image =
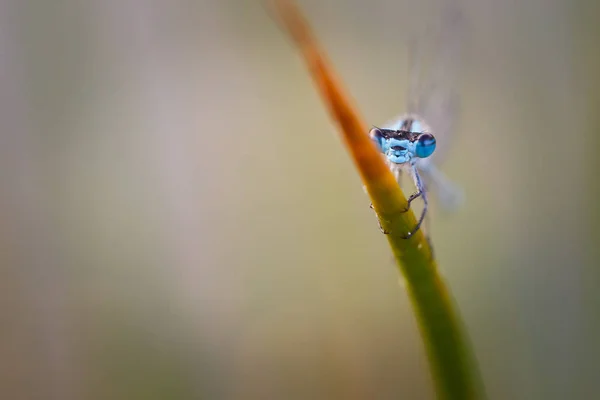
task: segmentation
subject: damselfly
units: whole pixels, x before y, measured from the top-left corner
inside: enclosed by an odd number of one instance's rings
[[[462,191],[452,184],[437,167],[448,144],[458,114],[458,98],[456,84],[463,56],[461,51],[465,27],[463,17],[457,4],[446,4],[441,13],[437,30],[422,29],[409,45],[409,68],[407,104],[407,113],[382,126],[371,129],[370,135],[384,155],[399,184],[404,170],[410,174],[417,191],[408,198],[408,208],[417,197],[423,200],[423,208],[415,227],[403,237],[409,238],[418,231],[426,218],[429,204],[428,191],[432,185],[443,206],[453,208],[462,202]]]

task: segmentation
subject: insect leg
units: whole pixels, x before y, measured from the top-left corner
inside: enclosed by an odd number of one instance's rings
[[[387,231],[382,227],[380,218],[379,217],[379,216],[375,210],[373,205],[371,202],[370,207],[373,211],[374,210],[378,221],[378,225],[381,232],[386,235],[390,233],[391,232]]]
[[[415,185],[417,189],[417,193],[410,196],[408,201],[410,206],[411,201],[419,197],[423,199],[424,206],[420,216],[416,225],[411,232],[410,232],[403,238],[407,239],[413,236],[419,229],[425,218],[427,211],[428,207],[428,203],[427,194],[423,182],[419,173],[416,165],[412,164],[410,169]]]
[[[413,178],[414,184],[418,191],[412,194],[411,194],[407,200],[407,206],[404,212],[408,212],[410,208],[412,201],[413,201],[423,195],[424,192],[421,178],[415,165],[411,165],[411,169],[410,171]],[[399,183],[399,178],[397,178]]]
[[[428,243],[430,249],[431,259],[435,259],[435,253],[432,241],[431,242],[430,229],[430,224],[431,220],[430,215],[429,213],[425,218],[421,227],[422,230]]]
[[[392,165],[391,168],[393,174],[398,184],[400,184],[401,176],[402,171],[400,166],[396,165]],[[379,216],[375,210],[373,205],[374,204],[370,203],[370,208],[374,210],[376,214],[380,231],[384,234],[389,234],[390,232],[385,230],[381,225],[381,221]]]

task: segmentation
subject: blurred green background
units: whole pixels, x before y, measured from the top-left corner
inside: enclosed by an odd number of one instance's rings
[[[0,0],[0,398],[12,399],[430,399],[434,396],[423,348],[410,305],[358,177],[296,51],[258,2],[206,0]],[[467,202],[456,214],[444,214],[434,201],[432,235],[440,265],[465,319],[491,399],[577,399],[600,397],[600,336],[598,172],[600,83],[600,6],[597,1],[537,0],[506,2],[464,0],[470,33],[461,86],[463,113],[444,171],[465,189]],[[366,120],[376,125],[403,111],[405,103],[407,64],[403,23],[419,24],[437,4],[403,1],[299,1]]]

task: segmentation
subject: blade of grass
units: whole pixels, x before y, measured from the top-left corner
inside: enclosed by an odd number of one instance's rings
[[[412,211],[406,212],[407,200],[381,155],[367,134],[367,126],[351,103],[349,96],[345,94],[332,69],[303,15],[291,0],[274,0],[270,3],[277,19],[289,35],[302,54],[311,75],[330,113],[339,126],[342,138],[359,172],[381,222],[382,229],[391,233],[386,235],[400,270],[406,280],[406,286],[416,314],[419,328],[425,343],[438,398],[449,399],[479,399],[485,397],[477,365],[471,350],[465,330],[457,309],[444,281],[440,276],[428,242],[420,230],[408,240],[402,238],[417,223]]]

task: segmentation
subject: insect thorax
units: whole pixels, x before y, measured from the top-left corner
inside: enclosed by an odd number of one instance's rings
[[[399,119],[397,125],[390,128],[392,129],[401,130],[419,134],[425,132],[432,133],[429,126],[421,117],[416,114],[406,114]]]

